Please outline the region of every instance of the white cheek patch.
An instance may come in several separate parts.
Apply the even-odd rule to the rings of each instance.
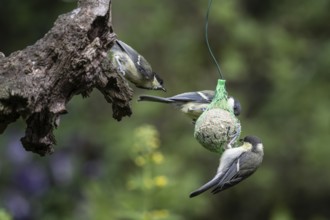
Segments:
[[[257,143],[256,149],[259,151],[263,151],[263,144],[259,143],[258,145]]]
[[[230,109],[234,110],[234,99],[233,98],[229,98],[227,101],[228,105],[230,108]]]
[[[249,142],[244,142],[243,146],[242,147],[246,150],[244,151],[248,151],[252,150],[252,144],[248,143]]]
[[[161,87],[161,86],[156,77],[157,76],[154,76],[152,85],[155,85],[152,87],[157,88]]]

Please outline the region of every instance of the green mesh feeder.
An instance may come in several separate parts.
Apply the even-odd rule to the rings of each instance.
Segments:
[[[216,89],[214,98],[208,107],[203,113],[197,120],[195,125],[194,136],[202,146],[211,151],[218,153],[222,153],[226,148],[230,148],[240,135],[241,130],[241,126],[239,120],[235,116],[232,108],[228,104],[228,97],[227,92],[225,88],[225,80],[219,79]]]

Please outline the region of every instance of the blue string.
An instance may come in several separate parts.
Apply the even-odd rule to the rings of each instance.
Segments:
[[[217,67],[217,69],[219,73],[221,79],[223,79],[222,72],[220,66],[215,57],[211,49],[208,38],[208,23],[210,10],[212,2],[212,0],[209,0],[208,5],[207,13],[206,14],[205,31],[205,38],[208,49],[211,56],[213,60]]]

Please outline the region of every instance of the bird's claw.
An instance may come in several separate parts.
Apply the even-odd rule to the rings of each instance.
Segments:
[[[231,134],[230,133],[230,127],[227,128],[227,137],[231,138],[230,139],[230,140],[226,146],[225,145],[225,150],[228,149],[232,148],[232,144],[236,142],[240,135],[241,131],[241,127],[239,125],[239,129],[238,127],[236,131]]]

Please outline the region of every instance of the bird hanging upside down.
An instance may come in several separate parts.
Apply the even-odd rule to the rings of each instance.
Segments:
[[[264,153],[263,149],[263,145],[261,141],[258,137],[252,136],[247,136],[243,139],[243,143],[241,146],[225,150],[220,159],[220,164],[218,168],[217,173],[214,178],[190,194],[190,198],[197,196],[202,193],[213,187],[212,193],[214,194],[220,192],[233,186],[239,183],[254,173],[262,163]]]
[[[133,83],[136,87],[144,89],[161,90],[166,91],[163,85],[163,80],[154,72],[152,70],[151,66],[146,59],[135,50],[124,42],[116,39],[114,44],[108,53],[108,56],[111,60],[113,64],[120,74],[121,74],[128,80]]]

